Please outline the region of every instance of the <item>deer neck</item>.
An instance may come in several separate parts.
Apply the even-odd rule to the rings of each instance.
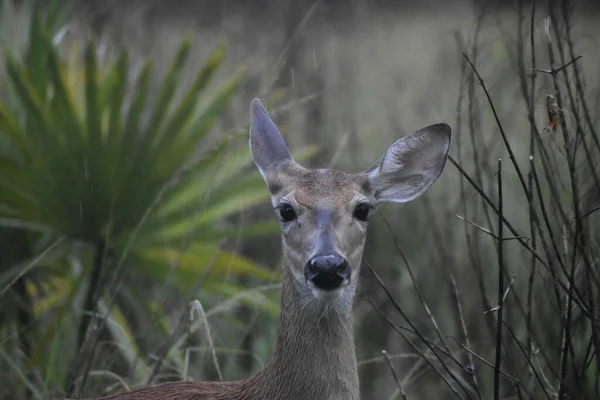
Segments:
[[[304,399],[359,400],[359,387],[354,342],[351,298],[345,307],[333,307],[315,299],[307,304],[307,289],[298,283],[288,268],[283,268],[281,310],[274,355],[265,370],[256,377],[261,399],[275,400],[284,399],[297,400]]]

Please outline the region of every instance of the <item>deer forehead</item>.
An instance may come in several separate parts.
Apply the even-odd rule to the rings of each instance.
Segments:
[[[367,183],[366,178],[360,175],[348,174],[339,171],[326,169],[320,170],[309,170],[290,178],[288,184],[289,189],[293,190],[294,199],[300,204],[309,208],[331,210],[342,209],[362,194],[366,193],[367,189]]]

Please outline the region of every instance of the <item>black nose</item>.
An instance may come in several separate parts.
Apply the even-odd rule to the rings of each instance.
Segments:
[[[350,278],[351,274],[350,268],[346,260],[342,257],[336,254],[326,254],[322,255],[318,255],[310,259],[305,269],[305,275],[306,279],[314,284],[318,288],[324,290],[334,290],[340,287],[344,281]]]

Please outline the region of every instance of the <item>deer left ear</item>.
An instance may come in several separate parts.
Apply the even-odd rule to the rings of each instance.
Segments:
[[[437,179],[442,172],[446,163],[452,136],[452,129],[450,125],[441,123],[426,127],[399,140],[392,145],[378,162],[365,172],[373,195],[378,202],[388,201],[393,202],[407,202],[416,198],[426,191]]]
[[[260,101],[256,98],[251,102],[250,117],[250,148],[253,159],[256,165],[267,184],[269,183],[269,178],[273,176],[280,167],[285,164],[294,161],[278,129],[271,119]]]

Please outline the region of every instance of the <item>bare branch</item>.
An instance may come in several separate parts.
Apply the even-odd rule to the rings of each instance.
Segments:
[[[408,400],[408,399],[404,390],[398,377],[391,361],[386,351],[382,349],[382,353],[386,361],[395,380],[399,390],[404,400]]]
[[[540,69],[534,68],[533,71],[538,72],[544,73],[552,75],[555,75],[564,69],[571,65],[583,57],[580,55],[564,65],[556,69],[546,70],[548,69]]]

